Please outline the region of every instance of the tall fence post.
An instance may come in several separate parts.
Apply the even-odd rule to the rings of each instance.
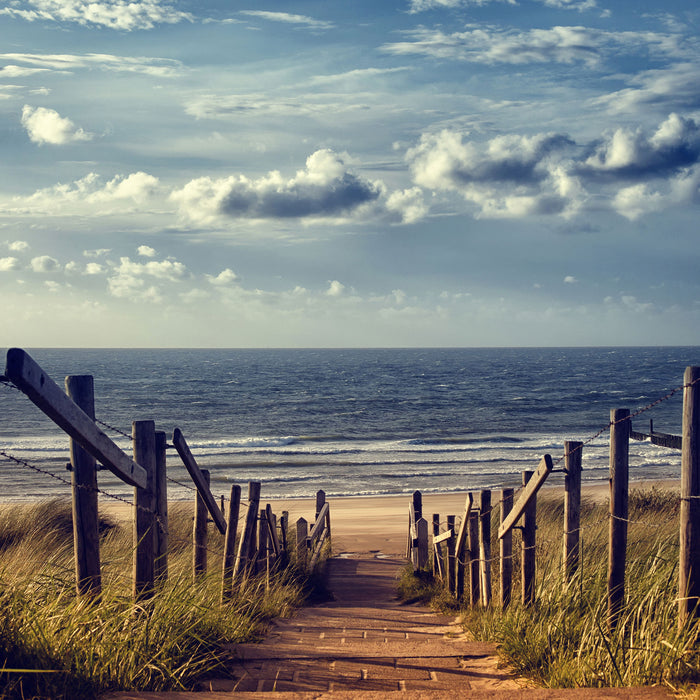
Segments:
[[[452,531],[452,535],[447,541],[447,559],[446,568],[447,588],[452,593],[456,593],[456,567],[455,563],[456,543],[455,525],[456,517],[455,515],[447,515],[446,522],[447,529]]]
[[[473,510],[469,514],[468,532],[470,569],[470,605],[475,608],[480,600],[480,585],[479,576],[480,572],[479,563],[478,526],[479,511]]]
[[[193,579],[196,580],[206,574],[207,570],[208,532],[208,510],[204,500],[198,490],[195,497],[195,504],[193,530]],[[201,472],[208,489],[210,482],[210,472],[203,468]]]
[[[630,413],[628,409],[613,409],[610,414],[610,509],[608,575],[608,627],[611,632],[616,626],[623,607],[625,592],[625,575],[628,522],[629,443],[630,429]]]
[[[500,606],[504,611],[511,602],[512,590],[513,559],[512,557],[512,529],[510,529],[500,540]],[[501,490],[501,498],[500,521],[503,522],[512,509],[513,505],[514,491],[512,488],[506,488]]]
[[[479,534],[480,546],[479,551],[482,605],[487,609],[491,603],[491,502],[491,490],[484,490],[480,492],[480,501]]]
[[[240,485],[232,485],[231,488],[224,547],[222,566],[222,588],[221,599],[222,603],[231,598],[231,587],[233,575],[233,570],[235,562],[235,545],[240,507],[241,489]]]
[[[296,523],[296,545],[297,561],[300,568],[306,569],[308,550],[307,544],[308,532],[308,523],[306,519],[301,516]]]
[[[156,469],[155,482],[156,487],[155,504],[156,527],[155,544],[155,578],[159,581],[167,581],[168,573],[168,510],[167,487],[166,456],[167,441],[165,432],[157,430],[155,434],[156,446],[156,458],[155,465]]]
[[[314,523],[318,520],[319,515],[325,504],[326,500],[325,495],[326,497],[325,491],[319,489],[316,494],[316,509]]]
[[[564,549],[563,558],[566,580],[569,584],[578,569],[580,557],[580,515],[581,493],[582,455],[583,442],[574,441],[565,441],[565,488],[564,511]]]
[[[98,502],[96,467],[96,460],[71,437],[70,447],[72,494],[72,501],[76,587],[78,595],[99,595],[101,591]],[[66,376],[65,383],[66,393],[91,419],[95,420],[94,385],[93,377],[89,375]]]
[[[534,604],[535,596],[536,551],[536,522],[537,500],[536,493],[531,498],[523,513],[521,556],[522,584],[522,606],[529,606]],[[535,472],[527,470],[522,472],[522,485],[525,487]]]
[[[432,565],[433,575],[443,579],[444,562],[442,556],[442,544],[439,542],[433,545],[432,553],[433,557]],[[432,531],[433,539],[440,535],[440,516],[437,512],[432,515]]]
[[[700,424],[700,367],[687,367],[684,376],[684,400],[683,404],[681,496],[680,509],[680,555],[679,578],[679,627],[683,627],[690,618],[700,616]]]
[[[135,599],[143,599],[151,596],[153,592],[155,571],[155,464],[156,460],[155,439],[155,425],[152,419],[132,422],[132,437],[134,461],[146,471],[146,484],[145,488],[135,487],[134,525],[134,549],[133,594]]]

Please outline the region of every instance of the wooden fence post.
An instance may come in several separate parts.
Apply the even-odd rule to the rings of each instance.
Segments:
[[[443,573],[444,563],[442,559],[442,544],[439,542],[433,545],[432,552],[433,556],[432,565],[433,575],[443,579]],[[432,522],[433,538],[440,536],[440,515],[436,513],[432,515]]]
[[[687,367],[684,376],[684,389],[682,443],[682,462],[680,520],[679,610],[679,627],[683,627],[690,619],[699,615],[700,591],[700,367]]]
[[[455,527],[456,515],[448,515],[446,519],[447,529],[452,531],[452,535],[447,541],[447,557],[446,568],[447,588],[452,593],[456,593],[456,581],[455,577],[456,571],[455,560],[456,542]]]
[[[208,559],[207,555],[208,549],[208,510],[205,502],[198,491],[195,496],[194,520],[193,525],[193,579],[196,580],[206,574]],[[208,489],[210,482],[210,472],[203,468],[201,472]]]
[[[308,552],[307,548],[308,528],[308,522],[301,516],[296,523],[296,540],[297,562],[301,569],[306,569]]]
[[[224,548],[222,567],[222,589],[221,598],[222,603],[231,598],[231,589],[235,559],[235,543],[237,531],[240,506],[241,489],[239,485],[232,485],[231,488]]]
[[[98,503],[96,468],[96,460],[71,437],[70,444],[74,546],[77,595],[85,595],[98,596],[101,591]],[[76,405],[80,408],[94,421],[95,415],[93,377],[89,375],[67,376],[65,382],[66,392]]]
[[[155,463],[156,459],[155,440],[155,423],[151,419],[132,422],[132,437],[134,461],[146,471],[146,488],[135,487],[134,526],[134,542],[133,595],[136,600],[150,597],[153,593],[155,572]]]
[[[536,519],[537,497],[534,493],[523,513],[521,556],[522,584],[522,606],[529,606],[533,604],[535,599],[536,545]],[[522,472],[522,485],[525,487],[535,472],[527,470]]]
[[[256,549],[255,543],[256,539],[255,534],[255,528],[257,517],[261,486],[260,482],[249,482],[248,506],[244,528],[239,541],[239,545],[233,575],[234,579],[248,567],[249,563],[255,555]]]
[[[269,590],[270,555],[268,521],[267,509],[262,508],[259,510],[258,531],[258,550],[255,563],[257,572],[262,567],[265,573],[266,589]]]
[[[155,482],[156,489],[155,502],[155,515],[156,519],[155,528],[155,579],[164,583],[168,576],[168,511],[167,488],[166,455],[166,447],[167,443],[165,431],[156,431],[155,435],[156,445],[156,458],[155,465],[156,469]]]
[[[416,528],[418,544],[417,545],[417,558],[416,563],[418,568],[424,568],[428,566],[429,559],[428,534],[428,524],[425,518],[421,517],[416,522]]]
[[[468,532],[469,517],[473,502],[473,495],[469,493],[465,502],[465,509],[463,513],[457,538],[455,550],[455,566],[456,596],[459,601],[464,597],[465,564],[465,555]]]
[[[325,491],[319,489],[316,494],[316,509],[314,523],[318,520],[319,515],[326,501],[325,496]]]
[[[574,441],[565,441],[565,488],[564,511],[564,551],[563,558],[566,582],[570,583],[578,568],[580,557],[580,515],[581,493],[582,457],[583,442]]]
[[[500,540],[500,605],[502,610],[505,610],[511,602],[512,590],[513,557],[512,540],[512,530],[509,530]],[[501,489],[501,498],[500,521],[502,523],[510,512],[513,506],[514,490],[510,488]]]
[[[415,520],[418,521],[422,516],[422,495],[420,491],[415,490],[412,495],[413,508],[415,513]]]
[[[625,592],[625,574],[627,539],[629,458],[630,413],[628,409],[612,409],[610,416],[611,421],[610,432],[610,509],[608,575],[608,627],[611,632],[616,626],[623,607]]]
[[[484,490],[480,492],[480,507],[479,530],[480,547],[479,551],[482,606],[487,609],[490,606],[492,589],[491,582],[491,490]]]
[[[478,531],[478,521],[479,515],[478,511],[474,510],[470,512],[469,521],[469,548],[470,570],[470,605],[475,608],[480,601],[479,560]]]

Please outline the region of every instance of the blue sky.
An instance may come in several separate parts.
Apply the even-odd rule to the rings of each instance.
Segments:
[[[678,0],[655,4],[615,0],[403,0],[380,2],[230,2],[13,0],[0,4],[0,136],[5,154],[0,166],[0,278],[5,346],[232,347],[439,346],[700,344],[700,42],[697,4]]]

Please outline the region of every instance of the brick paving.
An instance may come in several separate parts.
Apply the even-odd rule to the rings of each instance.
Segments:
[[[436,614],[426,607],[402,604],[396,600],[396,578],[404,560],[366,556],[355,558],[334,558],[328,561],[328,581],[335,600],[300,610],[293,619],[275,619],[267,637],[260,644],[243,644],[230,648],[237,658],[231,668],[233,679],[209,681],[198,693],[119,693],[110,695],[109,700],[222,700],[226,698],[266,698],[270,695],[291,700],[362,698],[370,700],[396,694],[403,700],[426,698],[448,698],[548,700],[552,698],[589,699],[619,698],[647,700],[672,697],[660,688],[547,690],[528,688],[500,663],[493,644],[469,641],[453,618]]]

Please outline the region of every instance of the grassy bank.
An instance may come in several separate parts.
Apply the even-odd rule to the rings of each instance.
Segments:
[[[576,577],[568,585],[562,575],[563,505],[549,496],[540,499],[538,506],[536,606],[524,608],[519,601],[519,543],[517,534],[514,543],[514,601],[504,613],[495,604],[490,610],[463,608],[464,627],[477,639],[496,641],[518,674],[530,678],[536,685],[555,688],[662,684],[675,688],[700,681],[700,626],[677,630],[679,500],[677,495],[654,489],[630,492],[630,503],[625,608],[616,630],[611,635],[607,628],[607,598],[608,504],[583,503],[581,524],[582,562]],[[429,581],[421,583],[408,574],[402,585],[408,598],[427,594],[437,604],[454,606],[454,602]],[[493,561],[492,580],[498,582],[498,561]],[[495,537],[491,548],[497,560],[498,543]],[[492,532],[497,530],[497,513],[493,514]]]
[[[272,576],[268,588],[263,577],[249,579],[223,609],[220,605],[221,538],[217,532],[210,535],[209,568],[212,574],[193,583],[191,546],[192,504],[173,504],[170,510],[169,579],[149,601],[136,605],[131,598],[132,537],[130,526],[107,519],[101,521],[101,550],[103,569],[103,594],[97,603],[75,596],[70,504],[56,501],[34,505],[8,506],[0,511],[0,608],[5,613],[0,619],[0,697],[90,698],[109,689],[154,690],[191,688],[208,676],[225,674],[225,644],[251,640],[261,634],[268,618],[285,614],[303,601],[307,580],[292,568]]]

